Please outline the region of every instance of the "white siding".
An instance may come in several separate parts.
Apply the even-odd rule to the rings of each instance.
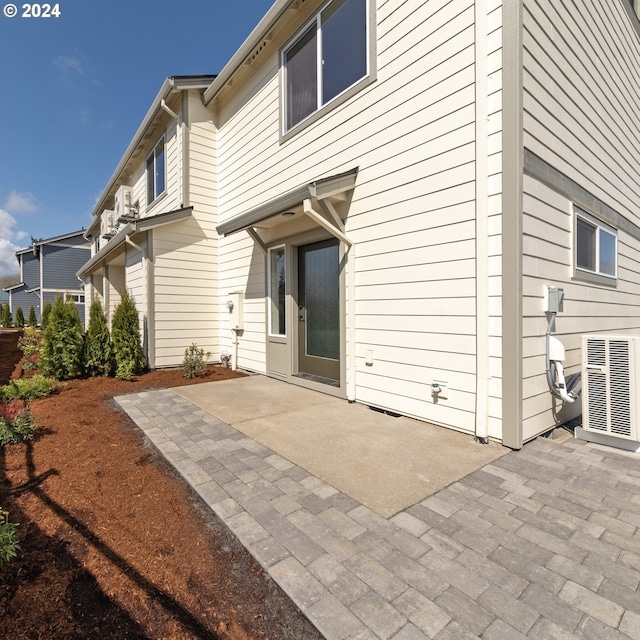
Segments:
[[[640,143],[640,38],[621,1],[602,2],[590,0],[569,5],[549,0],[526,0],[524,18],[524,146],[636,225],[640,224],[640,175],[638,168]],[[524,439],[528,439],[554,426],[553,401],[545,380],[545,339],[546,323],[542,300],[544,285],[562,286],[565,291],[564,313],[558,316],[555,334],[567,348],[566,366],[570,374],[580,369],[580,334],[602,331],[637,332],[640,328],[640,241],[619,230],[618,235],[619,273],[617,287],[608,287],[573,279],[572,249],[573,243],[571,201],[530,177],[524,177],[523,265]]]
[[[202,106],[199,94],[193,90],[188,96],[188,154],[189,181],[185,188],[189,205],[193,207],[192,219],[153,230],[155,347],[155,367],[180,365],[184,358],[184,351],[193,342],[211,354],[211,360],[218,361],[220,352],[219,330],[218,243],[216,231],[216,162],[215,131],[211,113]],[[177,197],[176,177],[169,182],[173,190],[167,200],[173,202]],[[182,149],[172,150],[172,157],[182,157]]]
[[[524,20],[524,145],[636,224],[640,226],[640,173],[637,168],[640,148],[640,37],[621,0],[586,0],[568,5],[550,0],[526,0]]]
[[[572,251],[572,207],[568,199],[529,177],[525,177],[524,190],[523,320],[524,386],[524,440],[528,439],[555,426],[552,408],[560,410],[562,403],[553,399],[548,389],[545,373],[545,335],[547,323],[543,308],[544,285],[563,287],[565,293],[564,312],[558,315],[554,335],[561,340],[566,349],[565,369],[568,375],[580,371],[580,335],[599,332],[638,333],[640,329],[640,241],[618,231],[618,250],[619,264],[617,287],[599,286],[573,278]],[[570,417],[575,408],[568,406],[558,419]]]
[[[377,12],[377,81],[281,144],[279,139],[278,66],[276,52],[286,35],[275,33],[265,60],[254,65],[252,82],[244,80],[221,96],[219,108],[219,201],[222,222],[302,184],[359,166],[359,173],[345,228],[356,244],[356,394],[359,401],[473,432],[475,421],[475,133],[474,2],[470,0],[432,0],[426,3],[380,1]],[[261,371],[265,370],[264,258],[243,231],[221,241],[221,291],[245,290],[245,327],[240,344],[239,365]],[[489,61],[489,181],[491,233],[490,290],[499,308],[500,242],[500,166],[500,58],[500,4],[492,2],[489,11],[491,54]],[[492,363],[498,381],[492,388],[491,416],[494,431],[499,431],[500,366]],[[436,379],[450,383],[449,400],[434,403],[431,396],[431,382]],[[500,322],[492,324],[491,357],[499,361]],[[374,365],[366,368],[363,357],[368,349],[374,350]],[[319,4],[304,7],[307,14]]]

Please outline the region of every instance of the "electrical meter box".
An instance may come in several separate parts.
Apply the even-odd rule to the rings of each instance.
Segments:
[[[559,287],[554,287],[546,285],[544,292],[544,311],[548,313],[559,313],[563,312],[564,289]]]
[[[243,312],[244,292],[231,292],[228,296],[226,305],[229,319],[229,326],[232,330],[241,331],[244,329],[244,314]]]

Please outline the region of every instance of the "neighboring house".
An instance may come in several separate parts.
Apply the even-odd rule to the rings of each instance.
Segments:
[[[571,415],[548,390],[545,369],[547,318],[544,307],[545,285],[564,288],[564,307],[553,332],[565,343],[567,372],[579,371],[581,333],[640,331],[640,24],[630,0],[559,3],[548,0],[431,0],[425,3],[364,0],[278,0],[208,88],[182,88],[177,77],[164,87],[105,192],[87,235],[98,237],[101,209],[111,209],[120,184],[131,187],[141,219],[120,230],[81,270],[94,296],[130,287],[138,303],[151,365],[179,365],[185,347],[194,340],[216,355],[227,350],[240,367],[383,409],[500,441],[514,449]],[[157,189],[157,165],[166,167],[166,203],[147,208],[146,193]],[[159,228],[160,214],[187,218]],[[192,237],[176,225],[191,225],[201,233]],[[194,131],[202,134],[197,143],[182,144]],[[117,240],[124,255],[108,249]],[[154,134],[147,130],[159,118]]]
[[[202,106],[201,94],[215,76],[168,77],[94,208],[92,222],[85,233],[92,246],[92,256],[77,273],[86,282],[87,307],[95,297],[103,303],[109,323],[125,289],[130,292],[140,313],[141,329],[148,365],[152,368],[178,365],[183,359],[185,350],[193,341],[208,351],[219,352],[217,257],[215,181],[209,177],[215,172],[215,135],[211,113]]]
[[[53,303],[57,295],[75,303],[82,321],[84,322],[85,299],[84,286],[75,274],[78,269],[90,257],[90,248],[82,230],[43,240],[33,240],[31,247],[16,252],[20,270],[20,283],[8,288],[10,309],[15,317],[16,308],[21,307],[26,320],[32,305],[35,311],[38,322],[40,322],[43,305],[48,302]]]

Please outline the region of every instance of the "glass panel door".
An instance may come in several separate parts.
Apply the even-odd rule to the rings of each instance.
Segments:
[[[306,374],[336,381],[340,379],[340,319],[339,250],[338,241],[333,239],[299,247],[298,252],[298,365],[300,374]]]

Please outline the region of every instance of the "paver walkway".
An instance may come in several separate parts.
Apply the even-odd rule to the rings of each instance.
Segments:
[[[512,452],[387,520],[169,390],[157,390],[115,398],[120,405],[324,635],[328,640],[363,639],[419,640],[426,638],[461,640],[480,637],[490,639],[640,638],[640,457],[572,439],[562,444],[538,439],[517,452]]]

